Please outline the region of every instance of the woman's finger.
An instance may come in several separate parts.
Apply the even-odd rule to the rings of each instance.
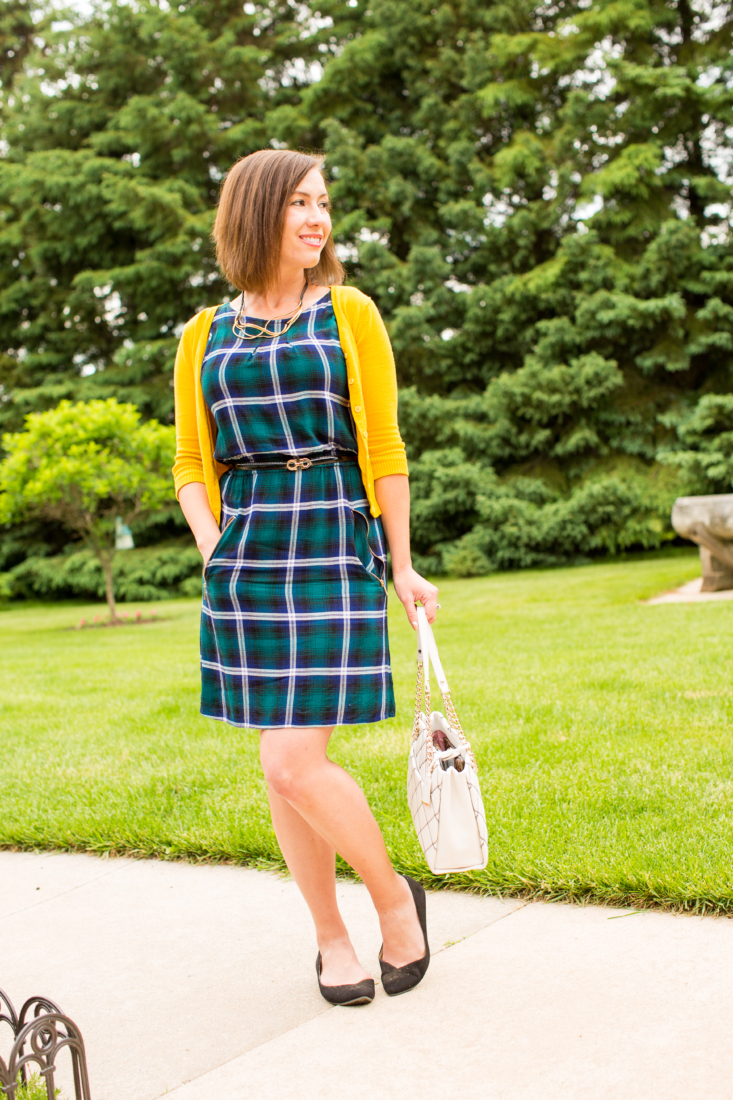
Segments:
[[[394,587],[404,607],[409,621],[413,629],[417,629],[417,618],[416,605],[421,604],[425,609],[429,623],[435,622],[437,604],[438,588],[414,573],[412,582],[403,589],[402,585]]]
[[[416,600],[413,594],[411,594],[406,597],[402,598],[403,605],[406,611],[408,619],[413,629],[417,630]]]
[[[405,598],[403,602],[408,613],[408,617],[413,623],[413,615],[416,623],[416,615],[413,609],[418,604],[423,606],[426,612],[427,619],[430,623],[434,622],[436,615],[438,590],[436,586],[431,585],[429,586],[421,587],[413,592],[411,596]]]
[[[424,591],[417,597],[418,601],[422,604],[425,609],[428,622],[432,624],[435,620],[437,613],[437,605],[438,589],[433,587],[431,591]]]

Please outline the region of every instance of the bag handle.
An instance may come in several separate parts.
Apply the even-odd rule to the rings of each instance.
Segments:
[[[428,728],[430,720],[430,664],[432,663],[444,703],[448,722],[468,756],[475,772],[479,771],[470,745],[463,731],[452,701],[449,686],[443,670],[434,636],[423,606],[417,604],[417,675],[415,717],[413,735],[413,741],[419,736],[419,719],[424,701]],[[428,734],[428,763],[430,772],[434,766],[432,737]]]
[[[432,629],[427,619],[425,608],[421,605],[417,605],[418,641],[418,662],[423,662],[425,666],[424,674],[426,689],[429,693],[429,679],[430,663],[432,663],[441,693],[444,695],[449,692],[448,684],[442,667]]]

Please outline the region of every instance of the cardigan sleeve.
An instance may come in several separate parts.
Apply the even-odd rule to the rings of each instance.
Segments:
[[[176,453],[173,471],[175,490],[177,499],[184,485],[194,482],[205,482],[203,462],[197,424],[195,380],[194,375],[195,343],[194,319],[188,322],[180,339],[177,351],[174,370],[175,423],[176,433]]]
[[[408,474],[405,446],[400,435],[397,416],[398,394],[394,356],[385,325],[374,302],[368,298],[361,311],[354,335],[357,347],[368,435],[368,448],[374,479],[393,474]]]

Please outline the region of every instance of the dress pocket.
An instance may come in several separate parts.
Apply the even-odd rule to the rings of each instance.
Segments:
[[[349,506],[349,511],[352,517],[354,542],[355,551],[366,572],[375,579],[386,592],[386,557],[377,520],[371,518],[356,508]]]
[[[231,515],[228,519],[224,527],[221,531],[220,536],[208,560],[203,568],[203,578],[205,580],[210,567],[220,555],[227,541],[227,536],[233,532],[235,526],[234,521],[235,517]]]

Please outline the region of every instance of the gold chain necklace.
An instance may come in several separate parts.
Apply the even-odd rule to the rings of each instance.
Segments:
[[[299,302],[293,309],[280,316],[266,320],[264,326],[259,325],[255,322],[247,320],[244,310],[244,289],[242,293],[242,300],[233,324],[233,334],[240,339],[250,340],[262,337],[268,337],[272,338],[286,333],[298,319],[302,312],[304,296],[309,283],[306,281]],[[286,325],[280,330],[273,331],[268,328],[269,322],[279,320],[289,316],[290,314],[294,314]],[[248,332],[247,328],[256,330]]]

